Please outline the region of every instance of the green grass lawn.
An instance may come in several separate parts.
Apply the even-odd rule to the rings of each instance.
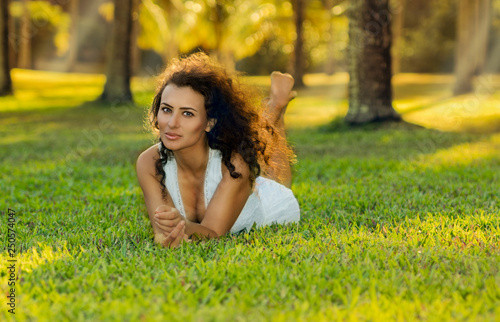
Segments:
[[[8,208],[15,210],[16,251],[16,321],[158,321],[217,321],[470,320],[499,321],[500,314],[500,119],[498,79],[490,78],[488,94],[478,92],[457,98],[450,97],[451,79],[445,76],[400,75],[395,78],[395,106],[405,119],[426,127],[396,124],[349,128],[331,119],[346,113],[345,75],[307,77],[309,85],[289,107],[289,137],[298,155],[293,187],[303,212],[300,225],[268,227],[204,242],[196,242],[174,250],[155,247],[134,168],[136,156],[153,142],[144,125],[145,109],[152,97],[153,81],[137,78],[133,85],[138,106],[111,106],[79,105],[97,96],[104,80],[101,76],[56,74],[15,70],[14,75],[16,97],[0,98],[0,198],[2,251],[0,258],[1,320],[15,320],[6,304],[9,293]],[[258,77],[252,81],[264,85],[266,80]]]

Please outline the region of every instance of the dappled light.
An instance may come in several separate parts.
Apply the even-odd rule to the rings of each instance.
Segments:
[[[445,149],[438,149],[435,153],[421,157],[417,162],[418,166],[424,168],[430,168],[438,170],[445,170],[450,167],[468,167],[479,166],[484,162],[497,159],[500,152],[500,134],[496,134],[476,142],[458,144],[452,147]]]
[[[54,249],[52,245],[38,243],[37,246],[27,249],[21,254],[17,258],[20,262],[23,272],[29,274],[31,273],[41,265],[51,264],[52,262],[63,259],[70,259],[73,257],[69,252],[65,243]],[[6,265],[7,262],[4,257],[1,258],[4,260],[1,265]],[[3,284],[7,284],[4,279]]]

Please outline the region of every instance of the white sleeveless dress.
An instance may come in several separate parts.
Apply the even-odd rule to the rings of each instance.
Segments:
[[[282,224],[292,222],[298,222],[300,219],[300,209],[297,201],[290,189],[270,179],[262,177],[257,177],[254,188],[238,218],[230,230],[231,233],[236,233],[244,230],[249,231],[255,223],[257,227],[269,225],[273,223]],[[210,149],[205,178],[204,189],[205,208],[207,207],[218,185],[222,179],[222,173],[221,164],[222,156],[219,150]],[[186,216],[179,188],[177,170],[177,163],[173,157],[164,165],[165,177],[165,185],[173,201],[175,206],[184,217]]]

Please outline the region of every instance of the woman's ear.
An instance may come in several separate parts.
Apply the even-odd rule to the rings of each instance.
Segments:
[[[207,125],[205,130],[206,132],[210,132],[213,128],[217,122],[217,120],[213,118],[208,120]]]

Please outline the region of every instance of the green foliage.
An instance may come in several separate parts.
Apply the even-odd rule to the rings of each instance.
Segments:
[[[295,168],[293,189],[303,210],[300,225],[272,226],[214,240],[194,243],[172,250],[155,246],[134,169],[136,156],[152,143],[152,137],[143,127],[144,109],[151,99],[150,84],[137,78],[133,84],[139,106],[76,106],[78,101],[91,100],[100,93],[89,90],[71,97],[66,106],[51,109],[50,102],[65,100],[64,92],[43,92],[28,102],[17,97],[0,99],[0,162],[1,218],[0,240],[6,241],[6,216],[8,207],[16,211],[18,268],[16,320],[126,321],[187,320],[221,321],[450,320],[493,320],[500,315],[500,223],[498,182],[500,178],[500,134],[448,133],[401,124],[354,128],[346,128],[338,122],[327,126],[305,129],[289,128],[289,139],[294,144],[299,161]],[[7,249],[0,254],[0,289],[6,294]],[[40,75],[34,75],[15,85],[27,96]],[[327,104],[316,90],[317,98],[304,114],[313,114]],[[104,82],[101,78],[88,79],[80,75],[87,88],[98,88]],[[46,74],[46,83],[62,84],[68,79]],[[3,304],[0,320],[14,320]],[[3,111],[5,104],[17,107]]]
[[[276,15],[276,7],[268,1],[250,1],[246,0],[232,1],[214,1],[200,0],[181,2],[171,2],[147,0],[141,3],[139,19],[142,27],[138,42],[142,49],[153,49],[162,55],[166,51],[167,46],[177,47],[181,53],[186,53],[198,47],[210,51],[217,50],[221,52],[229,52],[236,60],[254,54],[259,48],[262,43],[272,32],[272,20]]]

